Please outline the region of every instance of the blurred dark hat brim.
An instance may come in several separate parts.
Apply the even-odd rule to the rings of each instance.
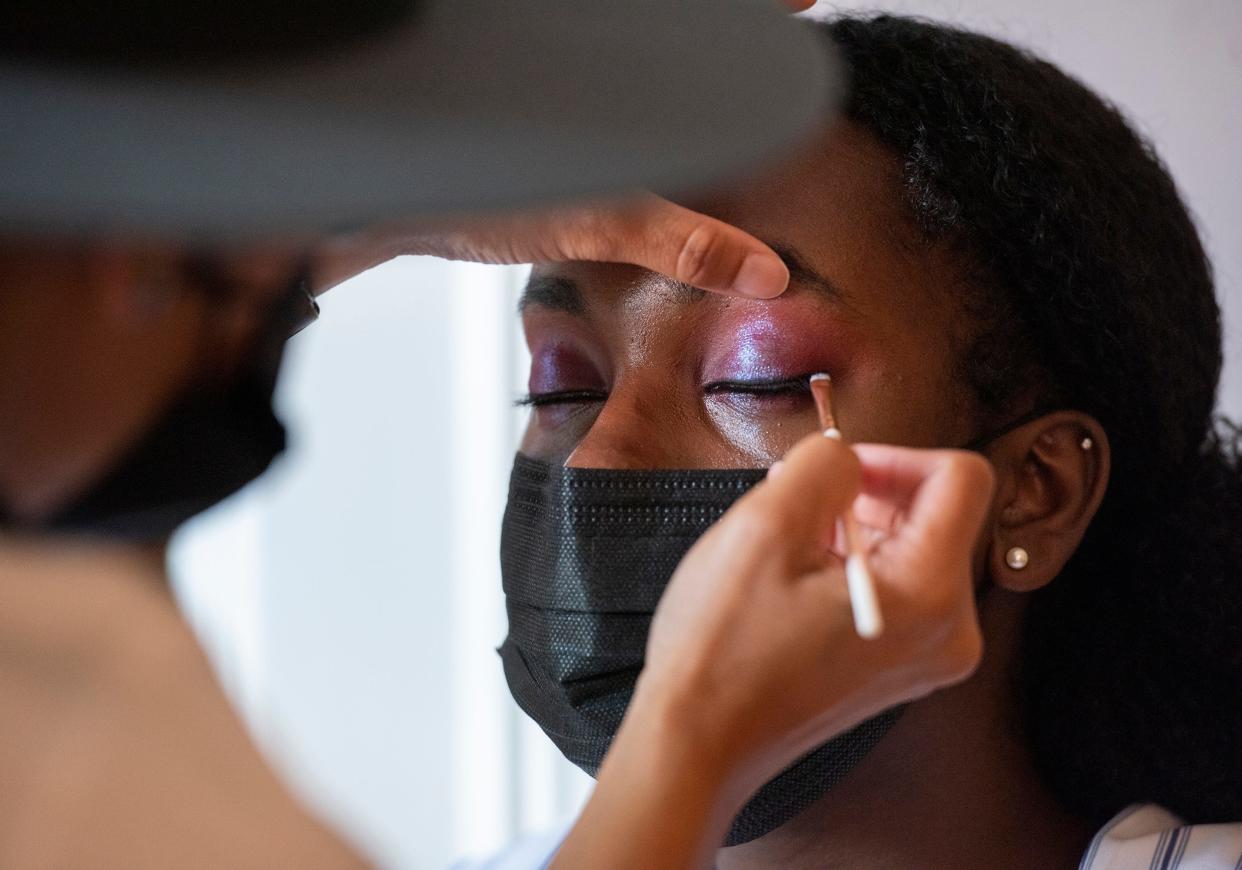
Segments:
[[[67,66],[12,58],[0,61],[0,227],[75,233],[107,230],[161,235],[234,238],[348,229],[383,220],[525,205],[641,187],[680,193],[772,160],[825,120],[841,93],[829,43],[768,0],[626,0],[606,4],[557,0],[445,0],[421,3],[411,18],[385,33],[282,61],[214,63],[200,68]]]

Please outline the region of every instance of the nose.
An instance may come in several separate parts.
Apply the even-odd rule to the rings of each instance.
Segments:
[[[565,461],[566,467],[585,468],[635,469],[690,468],[703,464],[696,457],[693,414],[679,407],[671,391],[618,384],[612,391],[590,428]]]

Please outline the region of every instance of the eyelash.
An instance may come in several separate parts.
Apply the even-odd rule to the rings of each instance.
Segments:
[[[788,379],[761,381],[721,381],[710,383],[704,387],[704,392],[709,395],[722,394],[738,394],[764,396],[769,395],[787,395],[810,394],[810,385],[809,380],[812,373],[806,373]]]
[[[607,393],[591,390],[568,390],[543,393],[532,393],[514,400],[517,407],[539,407],[560,404],[573,404],[604,401],[607,397]]]
[[[809,380],[811,372],[791,378],[772,381],[718,381],[707,384],[703,389],[706,395],[735,394],[765,396],[810,394]],[[608,395],[600,391],[588,390],[568,390],[525,395],[514,402],[519,407],[538,407],[560,404],[573,404],[605,401]]]

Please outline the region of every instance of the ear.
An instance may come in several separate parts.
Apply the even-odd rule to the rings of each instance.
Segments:
[[[996,440],[987,452],[996,470],[997,482],[985,568],[995,584],[1014,592],[1033,591],[1051,582],[1062,570],[1079,545],[1105,494],[1110,470],[1110,450],[1106,434],[1094,417],[1075,411],[1057,411],[1021,427]]]

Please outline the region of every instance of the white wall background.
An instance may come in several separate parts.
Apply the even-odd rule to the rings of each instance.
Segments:
[[[364,274],[324,297],[322,319],[292,341],[277,399],[293,437],[289,452],[266,478],[184,530],[173,547],[173,568],[180,595],[256,735],[294,784],[387,867],[441,867],[463,854],[494,851],[523,831],[545,829],[576,810],[589,783],[516,708],[508,694],[495,650],[506,630],[497,556],[508,474],[522,420],[511,402],[522,390],[526,362],[516,327],[516,300],[526,272],[404,257]]]
[[[289,454],[268,477],[190,527],[177,539],[173,560],[180,596],[256,735],[299,789],[387,866],[441,868],[460,855],[494,850],[521,832],[544,828],[573,813],[586,791],[586,778],[567,765],[510,701],[494,649],[504,635],[504,617],[496,553],[509,465],[521,420],[511,406],[525,375],[513,306],[524,272],[405,258],[371,271],[325,297],[322,321],[293,341],[278,401],[294,437]],[[1097,2],[991,0],[909,0],[882,8],[952,20],[1033,47],[1117,102],[1158,145],[1196,215],[1216,266],[1226,317],[1228,360],[1221,407],[1242,415],[1242,227],[1242,3],[1232,0]],[[861,6],[820,3],[815,14]]]

